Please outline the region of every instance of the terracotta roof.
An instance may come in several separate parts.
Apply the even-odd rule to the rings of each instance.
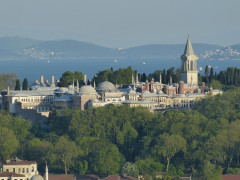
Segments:
[[[103,180],[137,180],[137,178],[128,176],[126,177],[119,176],[118,174],[114,175],[111,175],[107,177],[100,179]]]
[[[48,176],[48,180],[75,180],[75,175],[71,174],[66,175],[64,174],[49,174]],[[45,175],[44,174],[44,179],[46,179]]]
[[[25,175],[19,174],[12,172],[1,172],[0,175],[0,177],[25,177]]]
[[[240,175],[221,175],[222,179],[223,180],[240,180]]]
[[[100,179],[99,176],[92,174],[87,174],[83,175],[78,175],[76,176],[76,180],[96,180]]]
[[[4,160],[3,165],[25,165],[38,164],[34,161],[30,161],[18,159],[10,159],[5,161]]]

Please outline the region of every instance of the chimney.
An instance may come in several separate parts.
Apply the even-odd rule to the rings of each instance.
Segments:
[[[87,76],[88,75],[84,74],[84,82],[85,86],[87,83]]]
[[[7,95],[11,94],[10,93],[10,89],[8,85],[7,91]]]
[[[201,93],[204,93],[205,87],[205,82],[202,82]]]
[[[184,81],[180,81],[179,90],[179,94],[184,94]]]
[[[54,84],[54,76],[51,76],[51,83]]]
[[[210,87],[210,95],[213,95],[213,89],[214,88]]]
[[[145,88],[146,89],[144,90],[149,91],[149,83],[146,79]]]
[[[40,83],[43,84],[44,84],[44,80],[43,76],[40,76]]]

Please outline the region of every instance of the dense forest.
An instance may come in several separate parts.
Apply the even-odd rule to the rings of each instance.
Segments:
[[[222,95],[207,98],[197,102],[193,110],[179,111],[180,110],[167,111],[163,114],[159,113],[154,114],[143,108],[131,108],[127,105],[117,106],[111,105],[82,111],[79,109],[72,109],[53,110],[49,118],[46,122],[47,126],[43,129],[38,126],[32,124],[28,121],[18,117],[11,117],[6,111],[0,111],[0,158],[3,160],[12,157],[17,157],[37,161],[40,172],[44,172],[45,161],[48,162],[50,173],[75,173],[79,174],[92,173],[103,175],[108,175],[118,173],[125,175],[137,176],[138,174],[155,176],[158,173],[166,173],[169,179],[177,176],[190,175],[194,178],[201,177],[205,179],[219,179],[221,173],[228,174],[240,174],[240,136],[239,132],[240,126],[240,87],[235,89],[227,91]]]

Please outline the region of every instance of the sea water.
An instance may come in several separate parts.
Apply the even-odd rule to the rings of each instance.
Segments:
[[[80,59],[52,60],[47,60],[43,59],[39,60],[34,59],[30,60],[0,60],[0,73],[16,73],[22,82],[24,78],[28,78],[29,84],[33,83],[36,80],[40,81],[40,76],[43,75],[45,81],[46,79],[50,80],[52,75],[54,75],[56,80],[60,78],[63,72],[68,71],[78,71],[82,72],[87,75],[87,78],[93,78],[94,74],[98,73],[98,72],[103,70],[112,68],[116,70],[120,68],[125,68],[130,66],[139,73],[145,73],[147,74],[152,73],[157,70],[168,69],[172,67],[179,68],[181,64],[181,59],[171,59],[149,58],[88,58],[84,59]],[[236,67],[240,68],[240,61],[236,60],[225,60],[221,61],[217,60],[198,60],[198,68],[202,66],[201,74],[203,74],[206,65],[212,66],[216,72],[224,70],[228,67]]]

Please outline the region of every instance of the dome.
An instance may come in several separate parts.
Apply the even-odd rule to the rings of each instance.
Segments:
[[[105,81],[103,82],[99,85],[97,90],[100,91],[106,92],[107,91],[114,91],[115,89],[115,87],[111,82]]]
[[[86,85],[82,86],[79,90],[79,94],[88,94],[86,95],[91,94],[96,94],[96,90],[91,86],[89,85]]]
[[[37,171],[36,174],[33,176],[32,176],[30,180],[44,180],[44,178],[40,175],[39,175]]]

